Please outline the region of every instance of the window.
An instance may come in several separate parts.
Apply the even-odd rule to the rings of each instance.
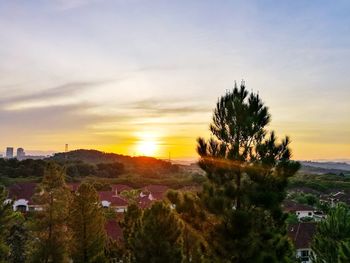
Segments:
[[[26,212],[27,208],[25,205],[19,205],[16,207],[16,211],[22,212]]]
[[[300,260],[303,262],[308,262],[309,260],[309,254],[310,256],[309,251],[310,250],[302,250],[300,253]]]

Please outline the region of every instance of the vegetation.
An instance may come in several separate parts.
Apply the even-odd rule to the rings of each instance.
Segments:
[[[65,178],[64,170],[54,163],[49,163],[46,168],[42,182],[35,197],[35,202],[43,207],[43,211],[36,211],[33,232],[33,262],[64,262],[68,260],[68,252],[70,236],[70,232],[65,225],[68,220],[70,191],[66,187],[64,178]]]
[[[29,240],[29,235],[25,220],[25,218],[20,213],[16,213],[16,215],[13,221],[13,223],[10,229],[9,235],[7,239],[7,242],[10,249],[10,252],[7,261],[11,263],[23,263],[27,262],[28,255],[28,251],[27,244]]]
[[[318,255],[313,259],[317,263],[322,263],[324,262],[331,263],[348,262],[346,261],[342,261],[341,259],[349,256],[350,236],[350,211],[348,207],[342,204],[338,204],[336,207],[331,209],[326,219],[318,224],[316,234],[313,241],[312,248],[315,254]]]
[[[27,160],[19,161],[16,159],[0,159],[0,184],[8,186],[16,183],[27,182],[40,182],[43,178],[46,165],[53,162],[64,168],[66,172],[66,180],[69,182],[88,182],[94,184],[98,190],[108,190],[110,184],[125,183],[137,188],[149,184],[164,184],[176,188],[194,184],[198,185],[202,183],[205,178],[200,174],[190,172],[180,169],[179,167],[168,162],[148,157],[132,157],[113,154],[109,154],[92,150],[79,150],[66,153],[58,154],[53,157],[45,160]]]
[[[147,209],[143,212],[134,207],[127,212],[124,223],[125,235],[127,246],[130,250],[131,254],[130,259],[131,262],[149,263],[159,263],[166,262],[173,263],[182,262],[183,255],[182,252],[182,222],[177,218],[176,214],[172,212],[168,204],[161,202],[156,202],[151,208]]]
[[[297,174],[289,179],[289,184],[288,188],[291,189],[299,187],[307,187],[315,190],[322,193],[326,192],[332,189],[346,189],[346,190],[350,189],[350,177],[343,177],[338,175],[332,174]]]
[[[91,184],[81,184],[73,198],[70,208],[70,227],[72,231],[72,243],[71,248],[73,261],[78,263],[81,262],[105,262],[106,260],[104,254],[106,239],[106,235],[104,227],[105,223],[105,219],[103,213],[103,209],[100,204],[98,194]]]
[[[289,262],[292,254],[285,232],[285,218],[279,206],[284,198],[288,178],[295,174],[300,165],[295,162],[290,161],[289,138],[285,138],[281,143],[277,143],[274,131],[268,134],[265,128],[271,118],[259,95],[253,93],[249,94],[243,83],[239,89],[236,85],[233,91],[220,98],[214,111],[213,121],[210,127],[213,138],[206,142],[203,138],[198,138],[198,152],[201,157],[200,166],[207,172],[207,176],[210,182],[205,186],[202,196],[210,212],[216,215],[218,223],[210,234],[210,239],[214,245],[213,252],[220,262]]]
[[[6,262],[6,260],[10,250],[8,243],[6,242],[6,238],[10,235],[9,231],[13,215],[12,205],[10,202],[6,202],[7,198],[7,192],[5,188],[1,186],[0,187],[0,262]]]

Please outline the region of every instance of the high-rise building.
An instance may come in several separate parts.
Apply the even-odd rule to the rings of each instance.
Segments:
[[[18,148],[17,151],[17,159],[19,160],[23,160],[25,156],[25,153],[23,148]]]
[[[13,158],[13,147],[7,147],[6,150],[6,158],[11,159],[9,158]]]

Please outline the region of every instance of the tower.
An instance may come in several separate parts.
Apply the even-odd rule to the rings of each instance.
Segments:
[[[10,159],[13,158],[13,147],[7,147],[6,150],[6,158]]]
[[[16,156],[18,160],[20,160],[24,159],[25,155],[24,149],[22,148],[17,148],[17,155]]]
[[[65,144],[65,152],[68,152],[68,144]]]

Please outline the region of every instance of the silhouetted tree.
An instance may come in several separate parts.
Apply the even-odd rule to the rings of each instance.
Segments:
[[[72,231],[72,249],[71,247],[73,261],[78,263],[95,262],[106,262],[104,251],[107,239],[105,229],[105,220],[97,192],[92,185],[83,183],[79,187],[71,203],[70,210],[70,227]]]
[[[288,146],[290,142],[288,136],[278,143],[274,132],[268,133],[266,127],[270,120],[268,109],[261,100],[258,94],[248,92],[243,82],[239,88],[235,85],[234,89],[221,97],[217,103],[210,128],[213,137],[207,141],[199,137],[197,150],[201,158],[199,164],[206,172],[209,183],[203,186],[202,199],[210,211],[216,215],[219,222],[211,234],[211,242],[215,254],[221,262],[288,262],[292,255],[284,224],[285,216],[282,212],[280,206],[285,196],[285,190],[288,178],[296,173],[299,168],[299,163],[290,161],[291,154]]]

